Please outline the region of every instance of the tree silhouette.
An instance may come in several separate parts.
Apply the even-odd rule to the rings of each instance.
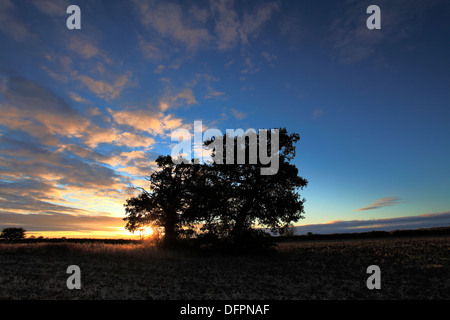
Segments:
[[[200,164],[182,162],[176,165],[170,156],[159,156],[156,161],[159,169],[149,177],[150,187],[149,191],[144,190],[137,196],[128,199],[125,205],[127,229],[132,232],[148,225],[152,225],[163,229],[163,244],[171,246],[180,235],[193,230],[194,226],[201,225],[201,235],[211,235],[216,238],[231,238],[235,244],[243,244],[248,234],[255,235],[255,227],[264,227],[281,234],[293,223],[304,217],[304,200],[300,197],[299,190],[307,186],[307,181],[298,175],[298,169],[290,162],[295,156],[295,144],[300,138],[298,134],[288,134],[286,128],[278,129],[277,141],[278,149],[271,149],[275,143],[271,134],[267,140],[261,139],[260,133],[253,136],[254,140],[240,137],[231,137],[225,134],[221,140],[210,139],[204,145],[212,150],[212,155],[216,162]],[[263,148],[269,157],[278,162],[276,174],[262,174],[268,166],[267,161],[258,159],[251,161],[252,153]],[[219,152],[220,147],[229,152]]]
[[[6,228],[2,229],[2,233],[0,234],[0,238],[2,238],[9,242],[19,240],[26,238],[25,237],[26,230],[24,228],[20,227],[8,227],[10,228]]]
[[[282,233],[291,223],[303,218],[304,208],[303,204],[305,200],[300,197],[299,190],[305,188],[308,182],[298,175],[298,169],[290,162],[295,156],[295,144],[300,138],[298,134],[288,134],[286,128],[279,128],[278,132],[279,144],[277,154],[279,165],[277,174],[261,175],[261,169],[268,167],[259,159],[253,164],[248,163],[252,150],[251,139],[240,139],[236,136],[232,139],[225,134],[223,138],[223,150],[227,150],[227,144],[233,143],[234,164],[218,164],[217,160],[212,164],[205,166],[205,177],[210,181],[204,183],[205,186],[210,186],[208,192],[200,192],[214,201],[208,201],[204,198],[203,212],[208,212],[206,221],[213,221],[217,223],[209,223],[211,231],[219,229],[222,233],[225,229],[228,235],[239,236],[257,226],[269,228],[273,232]],[[271,157],[272,134],[267,136],[267,141],[263,141],[258,132],[255,139],[258,151],[264,142],[269,145],[265,148]],[[240,148],[245,156],[245,164],[238,164],[238,152]],[[206,147],[217,146],[214,142],[215,138],[205,142]],[[227,153],[223,152],[223,163],[226,163]],[[212,150],[212,157],[217,156],[217,150]]]
[[[182,230],[182,226],[187,223],[183,219],[183,211],[186,205],[186,190],[184,181],[192,174],[192,167],[186,164],[180,164],[176,165],[172,160],[171,156],[159,156],[156,160],[159,170],[155,171],[148,179],[150,183],[150,187],[149,191],[142,189],[142,193],[127,200],[125,205],[126,217],[124,219],[127,223],[125,228],[130,231],[133,232],[146,226],[151,225],[163,229],[163,245],[171,246]]]

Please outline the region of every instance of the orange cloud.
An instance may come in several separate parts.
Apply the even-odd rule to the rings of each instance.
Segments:
[[[111,100],[116,98],[120,95],[122,91],[130,82],[130,74],[125,74],[119,76],[114,79],[112,83],[100,80],[96,80],[86,75],[78,75],[76,78],[85,86],[92,92],[96,94],[99,97],[106,100]]]
[[[133,129],[145,132],[152,134],[159,134],[161,135],[165,133],[165,131],[170,130],[177,128],[182,125],[182,119],[174,118],[170,115],[165,115],[161,112],[152,112],[149,110],[138,109],[130,110],[119,111],[115,111],[108,109],[113,118],[115,122],[121,125],[126,125],[132,127]]]
[[[89,124],[89,120],[82,116],[73,108],[61,98],[34,82],[23,78],[9,78],[5,86],[2,91],[7,99],[7,103],[0,104],[0,110],[2,114],[0,122],[12,129],[22,129],[34,136],[41,137],[47,135],[58,134],[68,136],[77,136],[85,130]],[[30,130],[30,126],[33,126],[33,130]]]

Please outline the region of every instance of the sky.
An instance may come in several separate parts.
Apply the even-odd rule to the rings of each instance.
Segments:
[[[122,238],[133,236],[124,229],[124,202],[137,191],[134,187],[149,187],[145,177],[154,172],[156,156],[170,154],[175,142],[171,140],[171,132],[181,127],[193,131],[194,121],[202,121],[203,128],[230,129],[285,128],[300,135],[294,161],[301,176],[310,182],[301,194],[305,199],[305,217],[296,224],[298,233],[328,233],[421,228],[450,225],[450,4],[446,1],[266,1],[200,0],[196,1],[40,0],[0,0],[0,222],[0,227],[21,226],[28,230],[28,235],[51,237]],[[374,4],[380,7],[381,29],[367,29],[367,7]],[[68,29],[66,8],[77,4],[81,12],[81,29]]]

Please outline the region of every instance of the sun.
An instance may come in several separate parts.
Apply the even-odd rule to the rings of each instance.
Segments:
[[[140,238],[147,239],[147,238],[151,238],[155,235],[155,231],[154,230],[151,226],[146,226],[148,227],[144,227],[139,230],[139,234]]]

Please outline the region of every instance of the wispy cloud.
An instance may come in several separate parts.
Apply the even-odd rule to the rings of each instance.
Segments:
[[[215,24],[216,42],[219,49],[229,49],[235,47],[239,42],[245,45],[249,44],[249,38],[257,36],[267,21],[269,21],[273,13],[279,9],[278,3],[274,2],[260,3],[254,7],[251,12],[244,12],[242,19],[235,9],[233,0],[223,0],[219,1],[210,1],[212,15],[214,18]]]
[[[70,4],[70,2],[66,0],[57,0],[59,1],[51,0],[41,0],[39,1],[32,1],[31,3],[39,10],[47,15],[52,16],[67,16],[66,12],[67,8]]]
[[[157,31],[161,36],[170,38],[182,44],[190,50],[195,50],[206,43],[210,42],[211,36],[207,28],[191,21],[183,14],[183,10],[178,4],[165,2],[135,1],[136,6],[140,16],[140,20],[143,25]]]
[[[84,58],[89,59],[100,55],[100,49],[92,42],[86,37],[82,37],[78,36],[79,37],[72,36],[68,42],[68,49],[78,54]]]
[[[266,3],[260,3],[255,7],[251,13],[245,13],[243,19],[239,32],[242,43],[247,44],[249,43],[249,38],[257,35],[265,24],[271,17],[273,13],[279,9],[278,3],[274,2],[270,2]]]
[[[74,92],[69,92],[69,95],[72,100],[79,103],[90,103],[90,101],[82,97],[76,93]]]
[[[96,80],[91,77],[87,75],[78,75],[77,79],[92,92],[96,94],[99,97],[106,100],[111,100],[117,98],[125,87],[130,84],[130,80],[131,74],[127,73],[115,77],[112,81],[100,80]]]
[[[382,198],[375,201],[369,205],[369,206],[353,210],[356,211],[361,211],[377,209],[389,206],[393,206],[398,204],[401,203],[401,199],[398,197],[385,197],[387,198]]]
[[[5,125],[11,129],[17,129],[26,131],[32,135],[38,137],[55,134],[75,136],[81,134],[88,125],[89,121],[80,115],[77,110],[72,107],[63,99],[35,82],[22,78],[8,78],[2,92],[8,101],[0,105],[1,114],[0,123]],[[25,124],[29,126],[22,126]]]
[[[188,105],[194,104],[198,104],[198,102],[195,97],[192,90],[193,89],[187,88],[177,94],[176,99],[184,99]]]
[[[261,56],[264,57],[271,66],[274,66],[274,64],[278,59],[276,55],[272,53],[267,52],[263,52],[262,51]]]
[[[116,123],[127,126],[139,131],[146,132],[153,135],[157,134],[162,135],[167,131],[181,126],[183,120],[175,118],[171,115],[167,115],[161,112],[156,112],[146,109],[133,108],[133,109],[122,110],[116,111],[109,109],[109,111]]]
[[[316,120],[317,119],[323,116],[324,115],[324,111],[321,109],[315,109],[312,114],[312,119]]]
[[[30,28],[22,19],[20,14],[20,10],[14,5],[12,1],[8,0],[1,0],[0,5],[0,31],[13,39],[17,41],[23,41],[29,38],[34,34],[29,30]]]
[[[366,26],[366,21],[369,16],[366,12],[368,3],[355,0],[349,0],[340,7],[340,11],[335,14],[336,18],[329,27],[327,39],[332,46],[332,56],[346,64],[350,64],[371,59],[377,63],[384,61],[383,57],[385,53],[386,44],[397,42],[411,36],[415,30],[421,26],[420,22],[423,17],[425,12],[431,7],[440,5],[441,1],[412,1],[406,6],[401,2],[395,2],[383,0],[378,1],[377,5],[381,8],[381,30],[369,30]]]
[[[235,118],[237,120],[241,120],[245,118],[246,116],[247,115],[243,112],[235,109],[236,108],[231,108],[230,110]]]
[[[215,31],[217,36],[216,41],[217,45],[219,49],[228,49],[234,47],[238,43],[239,39],[239,34],[238,30],[241,24],[238,20],[238,16],[233,7],[234,1],[232,0],[222,0],[218,1],[212,1],[210,2],[212,14],[215,20]]]
[[[279,5],[275,2],[258,3],[253,9],[240,13],[236,10],[234,0],[228,0],[210,1],[208,6],[201,7],[195,4],[190,6],[189,10],[183,10],[179,4],[168,2],[161,3],[152,1],[143,1],[135,0],[134,2],[139,13],[141,23],[148,28],[156,31],[160,35],[171,39],[183,45],[188,49],[194,51],[202,47],[207,47],[213,43],[218,50],[225,50],[233,48],[239,43],[246,45],[250,44],[250,39],[257,36],[265,25],[271,18],[274,12],[279,10]],[[160,57],[161,53],[157,45],[143,40],[140,45],[148,57]],[[208,24],[213,21],[213,32],[209,31]]]
[[[101,215],[90,214],[90,215],[83,214],[53,213],[29,214],[20,214],[9,212],[0,212],[0,225],[19,225],[24,227],[28,231],[62,231],[83,232],[106,231],[111,232],[115,228],[123,228],[123,222],[122,218],[118,217],[109,216],[105,214]]]
[[[333,221],[328,223],[305,225],[295,227],[295,234],[305,234],[309,232],[320,234],[345,233],[362,232],[366,232],[374,230],[381,231],[388,231],[406,229],[411,229],[446,226],[450,226],[450,211],[439,213],[431,213],[420,215],[403,217],[389,218],[383,219],[363,220]]]
[[[215,90],[211,87],[208,87],[207,90],[207,94],[205,95],[205,99],[219,98],[224,96],[225,94],[225,92],[220,92]]]

